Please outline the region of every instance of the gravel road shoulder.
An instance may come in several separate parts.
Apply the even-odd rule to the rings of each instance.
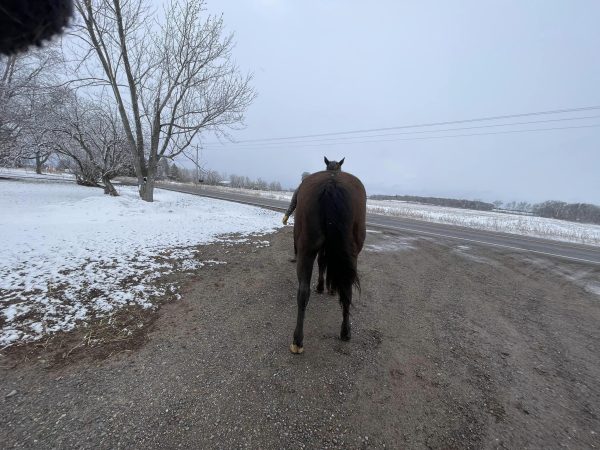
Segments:
[[[8,448],[358,448],[600,448],[600,290],[600,271],[592,267],[485,248],[388,233],[368,233],[367,245],[359,260],[362,294],[356,295],[352,314],[353,338],[348,344],[337,339],[342,316],[336,298],[312,293],[307,312],[304,355],[294,356],[288,350],[295,320],[295,265],[287,260],[291,257],[291,227],[269,236],[270,247],[233,246],[217,249],[226,264],[203,268],[185,279],[181,299],[162,306],[142,345],[104,359],[80,358],[67,365],[45,366],[40,359],[14,365],[1,361],[0,442]],[[216,246],[207,246],[207,256],[215,253]]]

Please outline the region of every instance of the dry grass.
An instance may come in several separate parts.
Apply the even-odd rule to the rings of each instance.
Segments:
[[[119,353],[131,351],[143,345],[147,340],[147,335],[158,316],[157,310],[147,309],[139,307],[131,307],[118,310],[112,316],[90,321],[84,327],[80,327],[74,331],[54,333],[41,340],[12,346],[2,351],[3,358],[15,365],[25,362],[43,359],[46,368],[53,368],[85,358],[104,359]]]

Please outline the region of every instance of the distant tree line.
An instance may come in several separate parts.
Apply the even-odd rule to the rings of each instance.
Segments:
[[[397,200],[440,206],[487,211],[495,210],[507,211],[549,218],[586,223],[600,224],[600,206],[583,203],[568,203],[560,201],[547,201],[537,204],[533,204],[523,201],[519,202],[513,201],[505,203],[501,201],[497,200],[492,203],[488,203],[476,200],[453,199],[443,198],[400,195],[373,195],[368,198],[376,200]]]
[[[248,177],[234,174],[229,175],[212,170],[200,169],[198,175],[196,168],[179,167],[174,161],[170,163],[168,159],[162,158],[159,162],[157,172],[157,180],[162,181],[168,180],[178,182],[198,182],[208,185],[224,185],[236,188],[262,190],[281,191],[282,189],[280,182],[268,182],[260,178],[255,180]]]
[[[496,209],[514,212],[529,214],[542,217],[578,222],[600,224],[600,207],[592,204],[580,203],[568,203],[560,201],[553,200],[535,204],[525,202],[517,202],[513,201],[505,203],[498,201],[494,202]]]
[[[189,182],[204,182],[201,175],[199,175],[197,180],[197,173],[196,168],[179,167],[175,162],[170,161],[166,158],[161,158],[157,166],[156,179],[160,181]]]
[[[592,204],[580,203],[575,203],[569,204],[565,202],[557,201],[547,201],[533,206],[533,214],[537,216],[586,223],[600,224],[600,207]]]
[[[257,180],[253,180],[246,176],[240,176],[232,173],[229,177],[229,186],[236,188],[242,188],[258,190],[262,190],[281,191],[282,189],[280,182],[268,182],[259,177]]]
[[[499,209],[513,212],[528,213],[532,213],[534,205],[528,202],[524,201],[519,202],[513,201],[505,203],[501,201],[497,200],[493,202],[496,209]]]
[[[374,195],[369,198],[376,200],[396,200],[420,203],[437,206],[441,206],[475,210],[490,211],[495,208],[494,204],[476,200],[455,199],[431,197],[427,197],[403,195]]]

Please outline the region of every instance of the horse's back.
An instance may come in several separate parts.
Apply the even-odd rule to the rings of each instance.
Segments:
[[[349,173],[345,172],[319,171],[306,177],[301,184],[298,191],[298,202],[301,197],[314,198],[324,190],[327,186],[341,187],[349,190],[351,195],[360,203],[366,204],[366,192],[363,184],[357,177]]]
[[[356,253],[361,251],[366,232],[366,193],[363,183],[355,176],[346,172],[321,171],[312,174],[304,179],[299,188],[298,192],[295,222],[298,226],[296,236],[303,228],[307,233],[309,229],[313,241],[320,241],[320,232],[324,232],[323,227],[323,219],[332,208],[341,209],[344,213],[349,214],[348,221],[352,226],[352,231],[357,248]]]

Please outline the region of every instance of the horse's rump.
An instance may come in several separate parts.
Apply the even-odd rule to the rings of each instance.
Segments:
[[[348,173],[324,171],[313,174],[303,181],[298,192],[298,202],[295,221],[295,242],[299,253],[304,252],[313,253],[319,251],[324,251],[328,282],[334,290],[353,285],[360,286],[356,268],[356,259],[362,248],[365,236],[366,193],[359,179]]]

